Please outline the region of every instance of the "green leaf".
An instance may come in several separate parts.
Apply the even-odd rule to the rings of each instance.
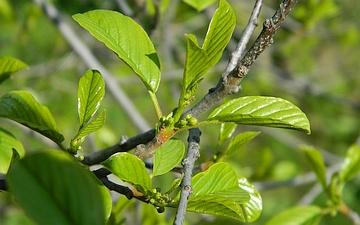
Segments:
[[[105,94],[105,83],[99,71],[93,70],[88,70],[81,78],[79,82],[78,93],[78,111],[80,122],[80,129],[88,123],[92,116],[96,113],[99,108],[103,98]]]
[[[321,208],[320,208],[316,206],[311,205],[307,206],[297,206],[286,210],[277,215],[267,222],[266,225],[314,225],[318,224],[322,216]]]
[[[103,110],[102,112],[91,121],[88,123],[79,131],[78,138],[81,138],[86,136],[96,131],[102,127],[105,122],[106,118],[106,110]]]
[[[188,211],[231,217],[245,222],[248,217],[245,203],[247,203],[251,201],[250,193],[254,191],[251,190],[243,189],[239,184],[236,174],[229,164],[224,162],[220,162],[212,165],[209,169],[194,176],[192,182],[193,184],[194,194],[190,196],[187,208]]]
[[[49,138],[58,144],[60,144],[64,139],[53,117],[48,108],[39,104],[29,92],[25,91],[12,91],[4,95],[0,100],[0,117],[8,118],[32,129]]]
[[[211,21],[209,25],[208,29],[203,46],[200,48],[195,36],[191,34],[186,34],[187,47],[186,60],[184,74],[184,80],[183,84],[186,89],[193,83],[197,81],[217,63],[221,57],[223,52],[231,37],[236,24],[236,19],[234,15],[233,11],[226,1],[221,0],[219,6],[215,12]]]
[[[11,133],[1,128],[0,129],[0,173],[6,174],[8,170],[12,160],[13,154],[14,156],[13,149],[17,149],[16,150],[21,157],[24,156],[25,152],[23,146],[20,141],[15,138]]]
[[[237,124],[233,123],[222,123],[220,128],[220,132],[218,142],[219,147],[221,145],[227,140],[231,137],[237,126]]]
[[[84,126],[82,128],[77,134],[71,141],[71,147],[76,149],[79,146],[84,142],[85,138],[85,137],[101,128],[105,122],[106,116],[106,110],[103,110],[102,112],[91,121]]]
[[[125,16],[118,12],[106,10],[94,10],[81,14],[74,14],[73,19],[89,32],[97,39],[103,43],[120,58],[132,68],[135,73],[139,76],[149,91],[156,92],[160,82],[160,63],[154,47],[148,36],[141,26],[140,26],[133,20],[129,17]]]
[[[171,139],[168,141],[163,145],[156,149],[154,159],[153,176],[156,176],[167,173],[180,163],[184,156],[185,152],[185,147],[184,143],[180,140],[176,139]]]
[[[245,133],[241,133],[238,135],[233,139],[232,139],[227,148],[225,153],[227,157],[233,154],[237,151],[243,148],[244,145],[246,144],[259,134],[261,132],[243,132]]]
[[[195,36],[191,34],[187,34],[186,37],[186,58],[184,72],[183,80],[184,90],[188,89],[190,85],[200,79],[203,74],[212,67],[207,67],[207,55],[204,50],[199,47],[198,44],[197,40]]]
[[[7,79],[13,74],[23,69],[28,67],[25,63],[15,58],[6,56],[0,58],[0,83]]]
[[[236,19],[233,11],[230,5],[224,0],[220,0],[219,5],[217,9],[214,14],[209,26],[204,42],[203,47],[202,47],[208,55],[207,67],[211,68],[218,62],[222,55],[224,50],[230,39],[235,28],[236,23]]]
[[[310,124],[305,114],[297,107],[284,99],[272,97],[253,96],[249,96],[231,100],[218,107],[209,115],[208,120],[222,122],[233,122],[239,124],[253,125],[283,128],[298,130],[303,131],[310,134]]]
[[[250,196],[250,201],[246,202],[242,207],[243,210],[246,217],[246,221],[248,222],[252,222],[256,220],[257,220],[261,213],[262,209],[262,200],[260,194],[256,188],[255,187],[255,186],[248,182],[249,181],[245,178],[240,178],[239,177],[238,182],[239,187],[246,191]]]
[[[17,162],[11,167],[7,176],[10,190],[14,195],[17,201],[22,207],[28,215],[32,217],[37,223],[46,225],[51,224],[58,225],[69,224],[104,224],[109,216],[111,209],[111,198],[108,191],[104,192],[104,188],[91,172],[87,170],[67,154],[59,151],[49,151],[32,154],[26,157]]]
[[[146,170],[144,162],[137,157],[131,154],[122,152],[121,153],[117,153],[113,155],[101,164],[119,178],[123,181],[128,183],[132,185],[139,191],[144,194],[147,194],[147,192],[151,191],[152,183],[151,185],[151,180]]]
[[[304,146],[300,146],[300,149],[305,155],[309,161],[311,165],[311,166],[315,173],[317,177],[318,182],[322,185],[323,189],[325,190],[327,186],[326,173],[326,167],[322,156],[319,150],[311,146],[307,146],[303,145]]]
[[[216,0],[182,0],[186,3],[197,10],[198,12],[199,10],[199,12],[203,10],[212,4],[216,2]]]
[[[339,174],[341,182],[346,182],[352,179],[356,176],[357,176],[360,170],[360,146],[358,145],[353,145],[348,149],[344,160]]]

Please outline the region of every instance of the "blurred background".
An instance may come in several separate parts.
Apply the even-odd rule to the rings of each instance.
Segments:
[[[255,63],[242,83],[242,90],[235,97],[253,95],[276,96],[290,101],[301,108],[310,119],[312,134],[308,135],[295,131],[247,126],[238,126],[236,132],[261,131],[259,135],[228,161],[235,167],[239,176],[245,176],[259,188],[263,199],[263,211],[258,221],[251,224],[263,224],[274,215],[291,206],[304,203],[326,205],[326,198],[319,191],[313,179],[309,179],[310,165],[299,150],[299,145],[311,145],[322,150],[327,166],[334,169],[342,159],[350,145],[360,142],[360,2],[349,0],[303,0],[298,2],[276,35],[273,45],[265,51]],[[154,127],[157,117],[151,101],[142,83],[126,64],[72,20],[71,15],[95,9],[109,9],[118,11],[135,19],[149,34],[161,59],[162,79],[157,95],[164,113],[169,113],[177,104],[185,56],[185,33],[195,34],[201,45],[217,3],[213,4],[200,13],[182,1],[120,0],[52,0],[51,3],[61,11],[63,20],[87,46],[99,61],[116,79],[119,87],[124,91],[147,122],[143,127]],[[40,103],[47,106],[53,114],[64,136],[69,140],[77,131],[77,87],[79,78],[88,68],[54,23],[46,16],[39,5],[30,0],[0,0],[0,56],[11,56],[21,60],[29,65],[29,69],[19,72],[0,86],[0,96],[11,90],[24,89],[30,91]],[[108,91],[101,107],[107,110],[107,120],[105,126],[91,137],[85,147],[84,154],[113,145],[124,135],[131,137],[143,131],[131,123],[130,116]],[[229,54],[233,51],[252,10],[254,1],[244,0],[227,0],[236,13],[237,25],[232,38],[220,61],[206,76],[200,85],[197,100],[216,84],[229,59]],[[174,210],[170,209],[159,215],[152,206],[130,202],[121,197],[117,207],[124,207],[125,211],[121,216],[127,219],[125,224],[172,224]],[[27,152],[39,150],[49,143],[22,126],[0,119],[1,126],[10,131],[23,143]],[[32,224],[19,208],[8,205],[15,200],[7,193],[0,193],[0,224]],[[220,125],[202,128],[203,135],[201,141],[202,155],[198,163],[208,161],[217,150],[216,145]],[[360,179],[356,178],[345,187],[344,196],[346,202],[355,212],[360,213]],[[187,213],[188,224],[240,224],[236,220],[220,217],[214,217]],[[269,0],[264,2],[260,17],[260,25],[275,12],[281,1]],[[339,214],[334,217],[326,216],[320,224],[353,224],[347,217]],[[173,177],[166,175],[155,181],[168,188]],[[253,42],[263,27],[259,26],[253,34]],[[186,140],[187,132],[177,136]]]

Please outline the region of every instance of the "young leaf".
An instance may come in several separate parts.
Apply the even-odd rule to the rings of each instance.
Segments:
[[[28,67],[25,63],[19,60],[12,57],[8,57],[6,56],[0,58],[0,84],[5,80],[7,79],[13,74],[23,69]]]
[[[79,82],[78,93],[78,111],[80,122],[80,129],[88,123],[92,116],[96,113],[100,106],[102,100],[105,94],[105,83],[99,71],[93,70],[88,70],[81,78]]]
[[[230,39],[235,28],[236,23],[236,19],[233,11],[230,5],[224,0],[220,0],[219,5],[217,9],[214,14],[209,26],[204,42],[203,47],[202,47],[208,55],[207,67],[211,68],[218,62],[222,55],[224,50]]]
[[[320,220],[322,215],[321,208],[318,207],[313,205],[308,205],[310,206],[297,206],[286,210],[277,215],[267,222],[266,225],[316,225],[318,224]]]
[[[23,146],[20,141],[15,138],[11,133],[1,128],[0,129],[0,173],[5,174],[6,174],[11,163],[12,158],[13,154],[13,149],[17,149],[16,150],[21,157],[24,156],[25,152]]]
[[[78,134],[78,138],[81,138],[86,136],[96,131],[102,127],[105,122],[106,116],[106,110],[103,110],[102,112],[91,121],[84,126],[79,132]]]
[[[216,2],[216,0],[182,0],[186,3],[197,10],[198,12],[199,10],[199,12],[203,10],[212,4]]]
[[[32,129],[49,138],[58,144],[60,144],[64,139],[63,135],[61,134],[53,117],[48,108],[39,104],[29,92],[25,91],[11,91],[3,96],[0,100],[0,117],[8,118]]]
[[[200,79],[207,67],[207,55],[204,50],[199,47],[198,44],[197,40],[195,36],[191,34],[187,34],[186,37],[186,57],[184,73],[183,82],[184,87],[185,91],[193,82],[195,82]]]
[[[220,146],[227,140],[231,137],[237,126],[237,124],[233,123],[222,123],[220,128],[220,132],[219,136],[218,145]]]
[[[273,97],[251,96],[234,99],[227,102],[217,108],[209,115],[208,120],[222,122],[233,122],[239,124],[253,125],[283,128],[298,130],[303,131],[310,134],[310,124],[305,114],[297,107],[288,101],[278,98]]]
[[[71,147],[76,149],[79,146],[84,142],[85,138],[85,137],[94,132],[102,127],[105,121],[106,117],[106,110],[103,110],[102,112],[91,121],[84,126],[82,128],[77,134],[71,141]]]
[[[10,190],[14,195],[17,201],[22,207],[28,215],[32,217],[38,224],[93,224],[104,225],[106,220],[110,214],[111,198],[109,192],[104,188],[90,171],[87,170],[67,154],[57,151],[48,151],[33,154],[23,158],[17,162],[11,167],[7,176]]]
[[[144,162],[137,157],[131,154],[122,152],[121,153],[117,153],[113,155],[101,164],[119,178],[123,181],[128,183],[132,185],[139,191],[144,194],[147,194],[148,191],[151,191],[151,180],[146,170]]]
[[[97,39],[106,45],[111,50],[121,58],[124,62],[128,64],[144,83],[148,90],[155,93],[159,85],[160,79],[160,63],[154,47],[148,36],[141,26],[140,26],[133,20],[129,17],[125,16],[118,12],[106,10],[94,10],[81,14],[74,14],[73,19],[89,32]]]
[[[348,149],[340,171],[340,174],[339,174],[341,182],[346,182],[352,179],[359,173],[360,169],[360,146],[356,145],[353,145]]]
[[[229,4],[224,0],[220,0],[219,6],[215,12],[211,21],[209,25],[207,33],[202,48],[199,47],[197,40],[195,36],[190,34],[186,35],[187,45],[187,50],[183,85],[187,88],[194,82],[198,80],[216,64],[221,57],[223,52],[231,37],[236,24],[236,19],[234,15],[233,11]]]
[[[260,194],[256,188],[255,187],[255,186],[248,182],[249,181],[245,178],[239,178],[238,180],[238,184],[240,188],[246,191],[250,195],[250,199],[248,202],[244,203],[244,206],[242,206],[246,219],[247,222],[252,222],[256,220],[257,220],[261,213],[262,209],[262,200]]]
[[[194,194],[190,196],[187,209],[189,211],[225,216],[237,219],[245,222],[249,220],[252,221],[256,219],[259,215],[261,210],[261,200],[258,193],[253,186],[249,184],[245,181],[237,178],[236,174],[229,164],[222,162],[212,165],[207,171],[199,173],[193,177],[193,184]]]
[[[227,148],[225,153],[227,157],[233,154],[237,151],[241,149],[246,144],[259,134],[261,132],[243,132],[245,133],[241,133],[238,135],[233,139],[232,139]]]
[[[317,177],[318,182],[322,185],[323,189],[325,190],[327,186],[326,173],[326,166],[325,166],[323,158],[319,150],[313,147],[302,145],[304,146],[300,146],[300,149],[305,155],[309,161],[311,165],[311,166],[315,173]]]
[[[153,172],[153,176],[157,176],[168,172],[181,162],[182,159],[185,153],[185,148],[184,144],[181,140],[175,139],[170,139],[170,140],[165,143],[165,144],[161,146],[155,151]]]

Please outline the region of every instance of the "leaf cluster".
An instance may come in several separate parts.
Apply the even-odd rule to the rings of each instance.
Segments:
[[[144,29],[132,19],[118,12],[106,10],[96,10],[74,15],[73,19],[126,63],[141,80],[153,101],[159,120],[156,126],[156,135],[152,141],[138,146],[135,150],[135,155],[125,152],[113,154],[101,163],[108,173],[116,176],[130,188],[130,196],[152,205],[160,212],[164,212],[164,207],[178,207],[180,199],[177,187],[181,184],[181,178],[174,180],[167,191],[163,192],[157,186],[153,186],[152,178],[168,173],[181,163],[184,158],[186,147],[182,141],[173,137],[179,132],[213,124],[221,124],[218,147],[230,139],[227,147],[219,151],[206,166],[205,170],[192,176],[193,195],[188,199],[187,211],[225,216],[245,222],[256,221],[262,210],[262,202],[259,192],[246,178],[238,176],[233,168],[224,160],[237,152],[248,142],[256,136],[259,132],[244,132],[232,138],[232,134],[238,124],[262,126],[298,130],[310,134],[310,125],[306,116],[297,106],[281,98],[258,96],[247,96],[227,101],[211,111],[208,117],[203,121],[185,112],[185,108],[193,104],[198,87],[206,74],[219,60],[232,35],[236,24],[234,12],[226,0],[221,0],[212,18],[201,48],[195,35],[186,34],[186,53],[180,97],[177,106],[165,117],[155,96],[160,85],[161,77],[160,61],[154,46]],[[89,70],[80,78],[77,95],[79,123],[76,134],[71,139],[68,146],[64,146],[65,139],[49,109],[36,101],[30,92],[21,90],[8,92],[0,100],[0,116],[21,124],[52,140],[62,151],[47,150],[25,156],[24,146],[9,132],[0,128],[2,163],[1,172],[6,173],[10,190],[27,213],[39,224],[105,224],[111,215],[112,207],[106,176],[97,179],[90,169],[81,165],[82,157],[79,153],[87,136],[101,128],[106,120],[106,110],[97,114],[105,94],[105,82],[100,72],[96,70]],[[7,57],[0,59],[0,83],[8,78],[14,73],[26,67],[21,61]],[[352,178],[358,171],[348,167],[339,176],[340,183]],[[154,156],[154,161],[150,175],[142,159]],[[322,177],[325,171],[318,166],[317,175]],[[34,208],[38,199],[44,200]],[[331,196],[339,193],[336,187]],[[89,218],[87,212],[96,212]],[[28,195],[27,189],[31,190],[34,195]],[[320,160],[314,161],[316,165],[321,165]],[[354,161],[346,163],[354,166]],[[322,178],[322,184],[327,181]]]

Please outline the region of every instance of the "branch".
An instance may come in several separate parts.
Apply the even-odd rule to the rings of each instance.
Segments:
[[[181,225],[184,223],[187,205],[189,196],[193,193],[192,185],[191,181],[192,177],[192,173],[194,166],[195,162],[200,156],[199,148],[200,149],[199,143],[200,141],[201,131],[198,129],[189,129],[189,137],[188,139],[189,143],[188,148],[188,152],[186,157],[182,163],[184,167],[184,176],[181,185],[181,191],[179,203],[174,223],[176,225]]]
[[[245,47],[249,40],[251,34],[258,23],[257,20],[261,8],[262,0],[257,0],[254,7],[253,12],[247,26],[244,31],[240,40],[238,46],[232,55],[232,59],[226,69],[223,73],[216,87],[212,88],[207,95],[205,95],[203,99],[185,114],[190,114],[194,117],[197,118],[214,106],[220,103],[223,99],[229,95],[237,93],[241,88],[239,85],[242,80],[247,74],[251,66],[264,50],[273,43],[273,38],[276,32],[280,27],[281,24],[297,1],[298,0],[285,0],[281,3],[279,8],[274,15],[270,19],[266,19],[263,25],[263,29],[262,31],[246,54],[243,56],[241,60],[238,60],[241,56]]]
[[[95,152],[84,157],[85,158],[81,162],[86,165],[93,165],[98,164],[105,160],[113,154],[119,152],[125,152],[129,151],[137,146],[137,145],[147,143],[151,141],[155,136],[155,129],[152,129],[148,131],[128,139],[124,142],[123,143],[115,144],[115,145],[99,151]]]
[[[122,107],[140,132],[144,132],[150,129],[150,127],[146,120],[145,120],[135,107],[130,99],[126,95],[120,87],[113,75],[108,71],[104,67],[96,58],[89,48],[77,35],[73,30],[62,18],[61,14],[58,9],[51,4],[47,3],[42,0],[34,0],[35,3],[42,7],[44,12],[54,23],[57,27],[60,32],[87,66],[90,68],[94,68],[100,71],[106,83],[108,89],[115,99]]]
[[[242,55],[243,55],[247,45],[255,29],[258,25],[258,19],[262,5],[263,0],[257,0],[255,4],[247,25],[243,31],[240,37],[240,39],[235,50],[231,55],[230,57],[230,61],[227,66],[224,73],[229,74],[236,66]]]
[[[104,177],[100,179],[101,181],[109,190],[114,191],[126,196],[129,200],[133,198],[135,198],[142,201],[146,203],[149,203],[149,200],[143,194],[139,192],[135,189],[130,189],[129,187],[120,185],[115,183],[111,181],[106,177]]]

